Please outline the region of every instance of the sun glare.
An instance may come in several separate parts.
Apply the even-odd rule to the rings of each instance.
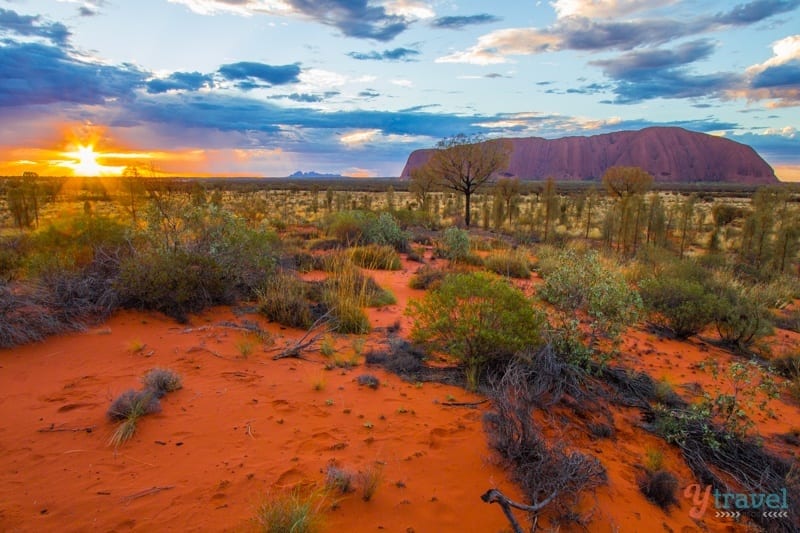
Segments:
[[[101,167],[97,160],[97,156],[92,146],[81,146],[74,152],[78,162],[74,166],[74,171],[77,175],[88,176],[98,176],[101,172]]]

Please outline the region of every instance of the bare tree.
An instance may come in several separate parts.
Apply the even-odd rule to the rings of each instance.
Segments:
[[[438,180],[436,175],[432,170],[430,165],[424,165],[411,171],[409,186],[409,192],[413,193],[419,202],[420,206],[423,211],[428,212],[430,205],[430,195],[438,186]]]
[[[437,176],[444,187],[463,194],[465,199],[465,224],[469,228],[471,219],[471,197],[473,193],[490,180],[494,173],[508,166],[511,143],[507,140],[486,140],[482,137],[477,135],[469,136],[461,134],[437,142],[436,149],[428,163],[430,170]]]

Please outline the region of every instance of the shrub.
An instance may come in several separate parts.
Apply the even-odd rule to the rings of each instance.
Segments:
[[[408,234],[401,229],[396,219],[390,213],[382,213],[376,217],[368,217],[363,231],[365,241],[372,244],[392,246],[397,251],[408,251]]]
[[[332,236],[338,241],[348,245],[367,244],[388,245],[399,251],[407,251],[408,243],[408,235],[401,229],[392,215],[388,213],[383,213],[377,216],[373,213],[359,210],[336,212],[329,217],[327,222],[328,234]]]
[[[708,288],[707,280],[709,276],[709,272],[687,261],[670,266],[656,276],[645,279],[640,284],[640,293],[645,306],[652,311],[651,319],[656,325],[669,329],[677,338],[685,338],[698,333],[711,323],[715,315],[716,297]]]
[[[422,265],[411,278],[409,284],[412,289],[428,289],[438,286],[447,275],[446,271],[432,267],[428,265]]]
[[[723,342],[741,350],[745,350],[758,339],[772,332],[771,314],[767,306],[767,295],[763,285],[745,285],[724,275],[720,275],[715,282],[716,286],[715,290],[717,299],[714,317],[714,323]]]
[[[493,254],[489,256],[484,260],[484,264],[487,269],[498,274],[514,278],[527,279],[530,277],[530,271],[528,259],[524,252],[504,252],[497,254]]]
[[[4,283],[0,283],[0,348],[6,348],[41,340],[50,335],[80,328],[81,324],[76,322],[66,323],[53,313],[51,308],[47,304],[46,298],[27,289],[12,288]]]
[[[449,227],[442,233],[441,246],[437,251],[441,256],[455,262],[461,261],[468,257],[470,253],[470,242],[468,232],[455,227]]]
[[[569,313],[581,310],[587,313],[592,320],[592,327],[595,334],[599,333],[616,338],[623,329],[637,320],[642,305],[640,295],[629,286],[621,272],[613,267],[606,267],[595,252],[580,254],[572,250],[565,250],[558,254],[557,266],[546,276],[545,283],[537,290],[540,296],[560,309]]]
[[[173,392],[182,388],[182,381],[180,375],[169,369],[153,368],[141,379],[146,390],[152,392],[156,399],[165,396],[168,392]]]
[[[134,435],[138,421],[144,415],[160,412],[161,408],[160,403],[152,391],[147,390],[143,391],[128,390],[116,398],[112,403],[107,412],[108,420],[121,422],[110,438],[109,444],[117,447],[130,439]]]
[[[520,291],[501,279],[487,273],[449,274],[438,288],[426,294],[422,301],[410,301],[407,312],[413,319],[412,334],[414,340],[451,355],[460,360],[465,369],[468,383],[473,390],[477,388],[482,370],[487,364],[508,361],[516,352],[541,344],[541,331],[545,321],[543,313],[532,306],[532,302]]]
[[[639,481],[639,488],[648,500],[654,503],[666,511],[672,505],[677,505],[678,503],[675,495],[679,485],[678,479],[670,472],[663,470],[658,470],[654,472],[648,471],[643,475]]]
[[[341,494],[346,494],[354,491],[353,484],[354,474],[348,470],[343,469],[331,464],[326,468],[326,488],[338,491]]]
[[[233,295],[225,279],[225,275],[221,266],[210,257],[181,250],[152,252],[134,256],[123,261],[120,267],[120,274],[115,284],[122,306],[143,309],[149,309],[159,311],[184,323],[189,312],[198,312],[211,305],[229,303],[233,300]]]
[[[361,487],[362,499],[367,502],[371,500],[378,488],[382,477],[382,469],[379,467],[370,465],[360,472],[359,473],[358,477]]]
[[[362,374],[357,377],[357,382],[359,385],[366,386],[372,389],[376,389],[380,386],[380,382],[378,378],[371,374]]]
[[[322,526],[321,508],[323,503],[323,497],[318,493],[303,495],[297,490],[275,496],[262,503],[257,512],[255,520],[260,530],[266,533],[313,533],[320,530]]]
[[[310,327],[314,320],[310,303],[307,296],[308,292],[307,285],[296,276],[287,272],[279,271],[268,277],[262,288],[257,293],[259,311],[270,320],[286,326],[306,329]]]
[[[371,245],[356,247],[350,250],[351,257],[354,263],[361,267],[370,269],[391,270],[399,270],[402,266],[400,258],[395,249],[387,245],[383,245],[369,244]]]

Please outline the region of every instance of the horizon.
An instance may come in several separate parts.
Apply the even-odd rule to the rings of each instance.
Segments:
[[[800,181],[800,33],[800,0],[755,0],[732,3],[718,0],[558,0],[488,6],[479,1],[339,0],[317,3],[294,0],[149,0],[133,3],[105,0],[0,0],[0,175],[119,175],[127,166],[139,166],[154,175],[209,177],[287,177],[298,170],[355,177],[398,177],[409,153],[460,133],[500,137],[544,137],[586,136],[658,126],[677,127],[724,137],[753,147],[783,181]]]

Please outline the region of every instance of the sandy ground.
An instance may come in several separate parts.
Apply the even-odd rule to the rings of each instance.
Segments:
[[[339,497],[325,514],[326,531],[495,532],[509,529],[499,507],[483,504],[478,496],[493,486],[514,497],[519,495],[488,449],[481,422],[485,404],[477,408],[443,406],[446,401],[470,402],[482,399],[460,389],[437,384],[416,385],[362,364],[352,369],[325,370],[320,350],[309,351],[307,360],[271,360],[276,350],[304,333],[267,323],[252,314],[238,316],[229,308],[218,308],[193,318],[190,325],[181,325],[154,313],[120,312],[98,327],[0,353],[0,531],[252,531],[255,509],[268,495],[289,487],[323,485],[328,464],[356,472],[378,467],[382,480],[373,498],[365,503],[358,492]],[[683,499],[668,514],[644,499],[636,486],[647,449],[661,449],[667,467],[681,478],[681,490],[694,481],[675,450],[641,429],[638,411],[614,408],[616,433],[613,439],[591,440],[552,413],[552,438],[566,438],[583,451],[597,456],[608,470],[609,484],[584,497],[576,511],[592,514],[588,531],[740,531],[743,526],[707,515],[703,524],[689,518],[690,503]],[[729,363],[731,355],[703,341],[678,342],[636,330],[626,337],[621,358],[659,379],[666,376],[680,393],[682,385],[698,382],[711,387],[716,382],[695,363],[710,356]],[[116,449],[108,444],[115,426],[104,417],[111,400],[127,389],[140,387],[140,377],[155,366],[180,372],[185,387],[163,398],[161,413],[143,417],[132,440]],[[403,271],[370,273],[397,296],[398,304],[369,311],[375,327],[401,323],[401,334],[408,334],[409,319],[402,314],[407,301],[424,293],[408,289],[408,280],[419,264],[405,262]],[[775,435],[800,426],[800,412],[794,404],[774,402],[778,417],[755,416],[762,434],[773,444]],[[266,346],[238,327],[246,320],[257,322],[272,335]],[[352,337],[336,337],[338,354],[348,358],[354,354]],[[376,391],[356,383],[358,375],[371,372],[382,382]],[[379,346],[386,335],[379,330],[368,337],[365,351]],[[778,341],[791,343],[799,340],[779,332]],[[243,346],[252,346],[252,352],[243,357]]]

